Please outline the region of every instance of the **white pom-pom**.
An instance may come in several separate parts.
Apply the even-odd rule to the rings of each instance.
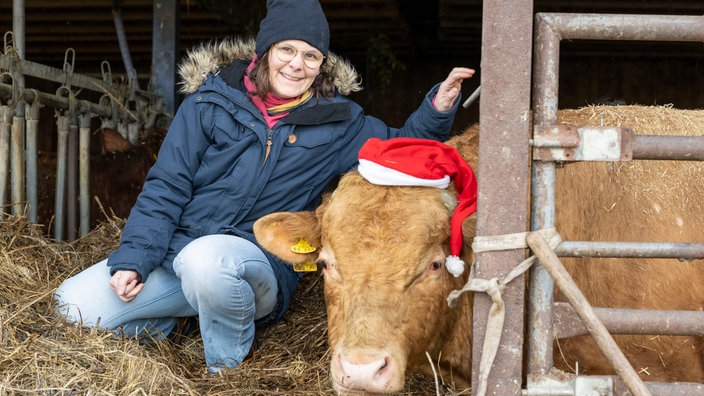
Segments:
[[[464,268],[465,264],[458,256],[451,255],[447,256],[445,265],[448,271],[456,277],[458,277],[464,272]]]

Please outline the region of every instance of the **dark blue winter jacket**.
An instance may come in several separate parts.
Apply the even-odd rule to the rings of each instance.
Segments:
[[[401,129],[391,128],[378,119],[364,114],[360,106],[340,94],[331,99],[313,98],[278,122],[272,130],[268,128],[261,113],[250,100],[243,86],[243,74],[248,62],[244,56],[253,54],[251,43],[225,41],[218,44],[205,45],[190,53],[180,71],[188,94],[180,106],[160,148],[157,160],[148,173],[145,183],[124,227],[119,248],[109,256],[108,265],[112,273],[118,270],[136,270],[144,282],[158,265],[172,271],[172,260],[184,246],[196,238],[211,234],[228,234],[240,236],[256,243],[252,230],[254,221],[271,212],[314,210],[320,202],[321,195],[330,182],[356,165],[359,147],[370,137],[388,138],[402,136],[445,140],[449,135],[459,99],[451,111],[438,113],[431,102],[437,90],[435,85]],[[300,277],[291,267],[267,252],[279,282],[279,303],[274,312],[258,324],[267,324],[279,319],[289,306]],[[353,67],[332,54],[333,70],[339,76],[357,79]],[[346,80],[335,84],[344,92],[356,82]]]

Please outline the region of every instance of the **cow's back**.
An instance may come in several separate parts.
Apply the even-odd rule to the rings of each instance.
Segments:
[[[704,228],[704,165],[697,161],[652,161],[570,163],[558,171],[556,179],[556,226],[563,240],[661,242],[701,242]],[[592,305],[602,307],[642,309],[701,310],[704,303],[704,265],[700,259],[689,262],[672,259],[616,259],[562,258],[563,262]],[[634,368],[645,381],[704,381],[704,366],[702,362],[702,337],[645,336],[615,336]],[[578,125],[631,126],[637,133],[679,135],[696,133],[693,123],[704,127],[704,112],[686,111],[660,107],[619,106],[615,107],[590,107],[560,112],[560,121]],[[567,369],[578,359],[580,372],[590,374],[612,373],[607,362],[589,336],[561,340],[555,358],[556,366]]]

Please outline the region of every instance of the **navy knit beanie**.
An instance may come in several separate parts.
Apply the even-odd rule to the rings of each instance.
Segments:
[[[256,37],[256,53],[260,59],[271,45],[283,40],[302,40],[321,51],[326,56],[328,55],[329,39],[329,30],[328,23],[318,0],[267,0],[267,16],[261,21],[259,31]]]

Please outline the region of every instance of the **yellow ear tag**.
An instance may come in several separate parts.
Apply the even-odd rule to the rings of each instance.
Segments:
[[[295,272],[312,272],[317,270],[317,266],[316,262],[308,260],[305,261],[301,263],[295,263],[293,264],[293,268]]]
[[[317,248],[310,245],[304,238],[300,238],[298,242],[289,249],[293,252],[303,254],[311,253],[317,250]],[[294,263],[293,265],[294,271],[299,272],[312,272],[317,270],[317,264],[313,261],[307,260],[301,263]]]
[[[297,244],[291,246],[290,250],[295,253],[299,253],[304,254],[311,253],[317,250],[317,248],[315,247],[310,246],[308,242],[303,238],[300,238]]]

